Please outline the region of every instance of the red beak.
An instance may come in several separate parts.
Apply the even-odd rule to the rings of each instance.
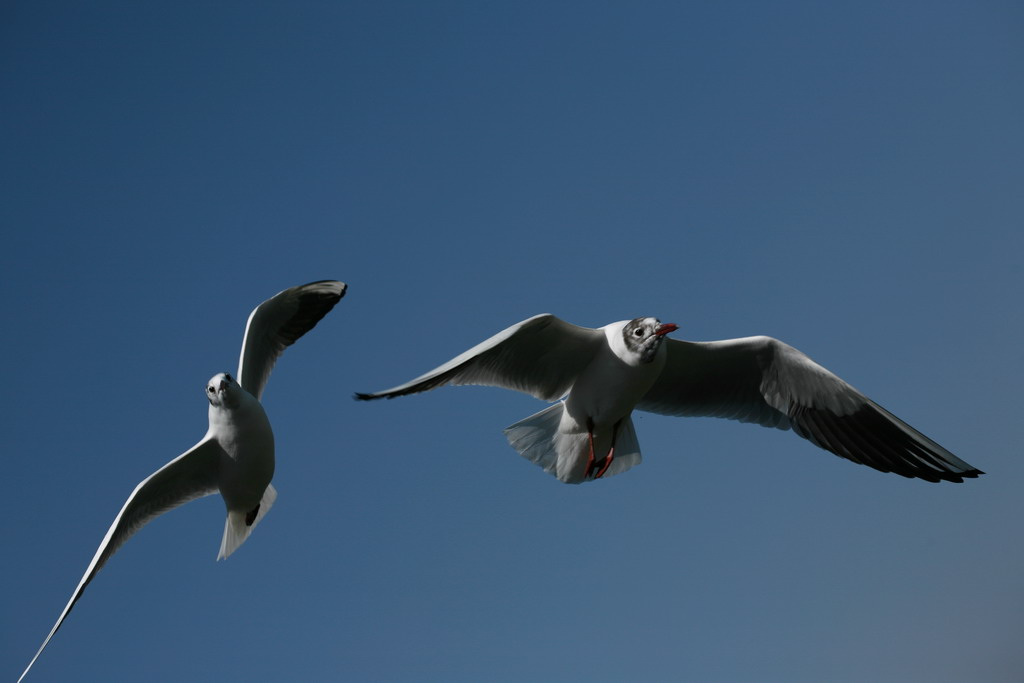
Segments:
[[[654,333],[654,334],[658,336],[662,336],[678,329],[677,325],[671,323],[662,324]]]

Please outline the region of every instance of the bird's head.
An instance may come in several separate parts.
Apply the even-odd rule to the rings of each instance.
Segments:
[[[663,324],[657,319],[652,317],[645,317],[632,320],[625,324],[622,329],[623,340],[627,350],[639,356],[641,362],[648,363],[653,361],[665,337],[669,333],[678,329],[677,325],[669,323]]]
[[[206,395],[209,402],[212,406],[221,407],[234,407],[239,403],[241,388],[232,376],[228,372],[223,372],[215,375],[209,380],[206,386]]]

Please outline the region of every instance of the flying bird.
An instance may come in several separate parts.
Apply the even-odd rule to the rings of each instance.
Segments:
[[[335,281],[320,281],[284,290],[257,306],[249,316],[243,339],[236,379],[226,372],[215,374],[204,389],[209,403],[209,430],[199,442],[140,482],[128,498],[108,530],[72,596],[40,648],[18,680],[22,680],[59,628],[96,574],[119,548],[137,531],[154,518],[189,501],[219,492],[228,510],[218,560],[228,557],[243,543],[272,506],[277,494],[271,482],[275,466],[274,437],[260,399],[273,366],[283,351],[315,326],[345,294],[348,285]]]
[[[393,398],[449,385],[484,385],[516,390],[555,404],[504,429],[509,442],[521,455],[564,482],[576,484],[622,473],[642,460],[631,414],[634,409],[668,415],[720,417],[792,431],[818,446],[844,458],[883,471],[934,482],[958,482],[984,474],[904,422],[798,350],[772,337],[760,336],[709,342],[690,342],[667,337],[678,327],[649,316],[610,324],[598,329],[577,326],[543,313],[509,327],[430,372],[398,386],[375,393],[356,393],[357,400]]]

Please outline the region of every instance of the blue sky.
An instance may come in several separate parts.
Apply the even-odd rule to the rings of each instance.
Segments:
[[[0,9],[0,288],[6,321],[2,359],[4,599],[0,617],[0,671],[13,681],[51,627],[124,499],[142,478],[195,443],[206,430],[205,381],[218,371],[234,371],[246,315],[261,300],[292,285],[330,277],[351,285],[345,300],[279,361],[263,399],[277,436],[277,504],[248,542],[226,562],[215,563],[225,513],[218,497],[193,502],[158,519],[129,541],[92,583],[27,680],[674,681],[1017,681],[1024,673],[1024,557],[1020,410],[1024,187],[1024,9],[1012,2],[434,3],[9,3]],[[961,485],[929,485],[846,463],[790,434],[722,421],[636,414],[643,466],[599,483],[567,487],[514,454],[500,430],[543,406],[530,397],[490,388],[450,388],[390,402],[354,403],[351,393],[387,388],[428,370],[510,324],[542,311],[588,327],[649,314],[679,325],[678,338],[706,340],[768,333],[795,346],[988,475]]]

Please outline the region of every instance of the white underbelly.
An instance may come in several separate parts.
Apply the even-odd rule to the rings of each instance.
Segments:
[[[582,431],[586,431],[588,419],[593,423],[595,430],[609,428],[631,413],[636,404],[650,388],[664,365],[664,357],[661,353],[653,362],[635,366],[626,364],[609,352],[597,357],[576,381],[566,400],[566,419],[577,424]]]
[[[222,453],[220,462],[219,475],[220,492],[229,510],[248,511],[254,508],[260,501],[273,476],[275,467],[275,454],[273,434],[268,421],[264,418],[249,421],[244,429],[235,430],[230,441],[221,440]]]

